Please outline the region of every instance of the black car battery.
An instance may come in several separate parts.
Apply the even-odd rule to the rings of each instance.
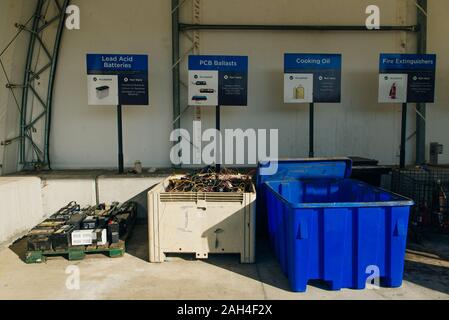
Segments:
[[[109,240],[111,244],[114,244],[119,242],[120,241],[120,237],[119,232],[112,232],[109,236]]]
[[[53,233],[50,237],[52,245],[53,250],[67,250],[70,245],[72,232],[77,228],[73,225],[64,225]]]
[[[96,229],[97,227],[98,221],[97,217],[93,216],[88,216],[83,220],[82,225],[82,229],[86,230],[89,229]]]
[[[119,223],[111,220],[108,224],[107,226],[107,230],[108,238],[110,243],[117,243],[119,242],[120,234],[119,235],[120,228]]]
[[[105,216],[98,216],[97,219],[97,227],[102,229],[106,229],[107,227],[107,225],[109,221],[109,217]]]
[[[75,229],[80,229],[83,221],[86,217],[86,215],[82,213],[78,213],[71,216],[69,220],[67,222],[68,225],[71,225],[75,227]]]
[[[129,231],[130,225],[132,222],[132,217],[131,213],[124,213],[116,215],[115,220],[116,221],[119,223],[119,232],[122,236],[123,235]]]
[[[42,234],[43,235],[36,235],[28,236],[27,239],[27,250],[30,251],[46,251],[51,250],[51,244],[50,235],[46,235]]]

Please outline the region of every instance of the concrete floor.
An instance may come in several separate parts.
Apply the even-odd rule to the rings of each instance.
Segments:
[[[356,290],[329,291],[319,285],[310,285],[306,293],[290,293],[287,279],[282,275],[280,268],[266,244],[258,243],[258,263],[253,265],[241,265],[237,255],[212,256],[208,261],[198,261],[188,258],[172,257],[169,262],[161,264],[151,264],[147,262],[147,250],[146,225],[140,225],[135,228],[132,237],[129,241],[126,255],[122,258],[111,259],[102,255],[90,255],[83,261],[71,262],[61,257],[52,258],[44,264],[27,265],[20,258],[24,252],[24,242],[20,241],[10,246],[0,249],[0,299],[218,299],[222,300],[243,299],[321,299],[449,299],[449,241],[447,237],[438,239],[439,246],[432,246],[430,242],[414,247],[407,255],[404,286],[398,289]],[[80,289],[71,291],[65,287],[68,276],[65,269],[72,265],[78,266],[80,273]]]

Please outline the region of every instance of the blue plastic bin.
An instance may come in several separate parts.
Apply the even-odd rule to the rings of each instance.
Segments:
[[[293,291],[305,292],[309,280],[320,280],[328,282],[332,291],[344,288],[364,289],[369,276],[376,275],[381,278],[383,286],[398,287],[402,285],[408,222],[410,207],[414,204],[411,200],[358,181],[347,179],[351,173],[351,161],[347,159],[308,159],[302,160],[278,161],[279,172],[272,176],[258,176],[259,191],[268,216],[268,225],[271,242],[282,269],[288,278]]]

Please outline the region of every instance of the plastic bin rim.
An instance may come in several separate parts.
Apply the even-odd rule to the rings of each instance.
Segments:
[[[279,181],[276,179],[277,173],[274,175],[260,175],[260,168],[269,166],[272,163],[276,163],[279,165],[292,163],[303,164],[319,163],[323,163],[342,162],[346,164],[346,168],[344,174],[344,178],[350,178],[352,171],[352,159],[345,157],[333,157],[329,158],[296,158],[274,159],[260,160],[258,163],[257,181],[257,185],[261,185],[263,183],[267,181]]]
[[[276,181],[268,181],[264,183],[274,194],[277,198],[283,202],[288,206],[293,209],[316,208],[327,208],[358,207],[377,207],[410,206],[414,206],[414,201],[410,199],[390,191],[386,190],[382,188],[375,187],[361,181],[350,179],[344,179],[354,181],[360,184],[371,187],[374,190],[385,192],[399,198],[398,200],[391,201],[369,202],[336,202],[314,203],[292,203],[286,199],[269,184],[273,183],[286,182],[286,180],[282,180]],[[295,180],[287,180],[288,181],[297,181]]]

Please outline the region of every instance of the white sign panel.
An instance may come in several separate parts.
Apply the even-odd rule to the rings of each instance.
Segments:
[[[115,75],[88,75],[88,105],[119,105],[118,88],[118,77]]]
[[[408,74],[379,74],[379,103],[407,103],[407,98]]]
[[[189,74],[189,99],[188,104],[191,106],[247,106],[248,78],[248,56],[231,56],[191,55],[188,62]]]
[[[313,103],[313,83],[313,74],[284,74],[284,103]]]
[[[215,71],[201,70],[195,71],[189,70],[189,84],[188,88],[189,92],[189,105],[208,106],[214,106],[218,105],[218,92],[219,72]]]

